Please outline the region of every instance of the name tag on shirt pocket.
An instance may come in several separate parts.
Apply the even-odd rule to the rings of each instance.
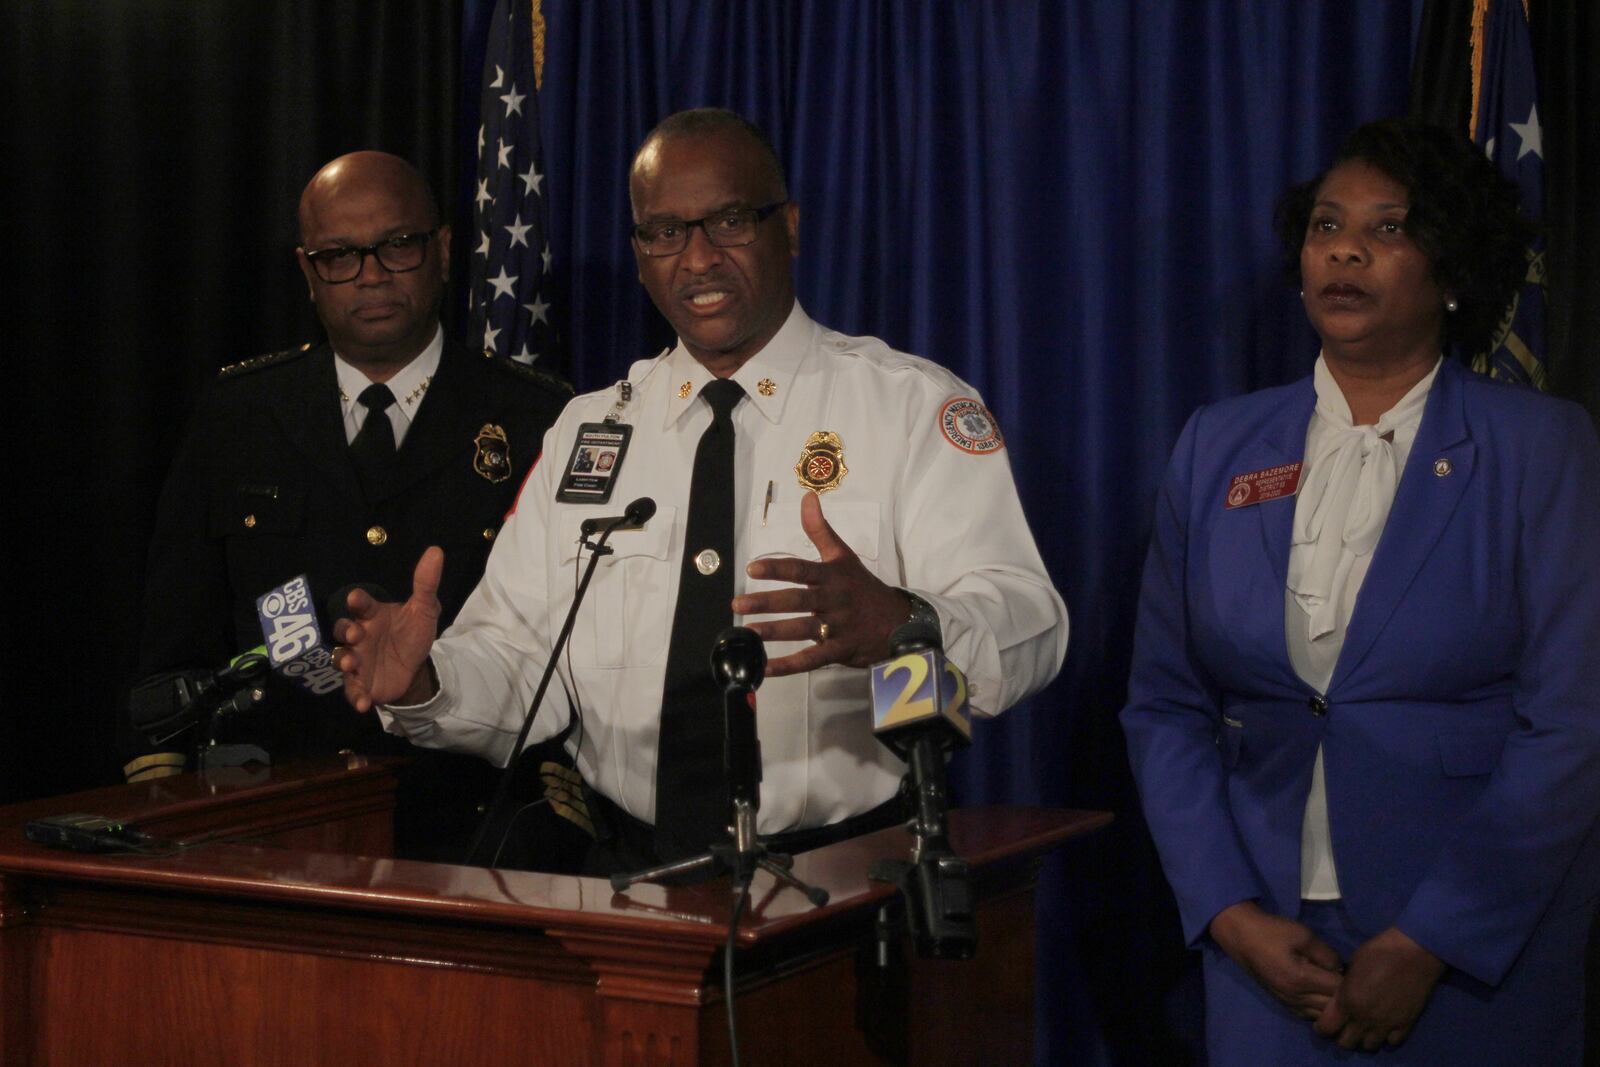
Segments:
[[[641,529],[616,531],[606,543],[614,552],[600,560],[571,638],[574,661],[585,666],[610,669],[651,664],[665,659],[674,609],[676,576],[670,555],[677,522],[677,508],[663,505]],[[579,545],[581,523],[600,514],[595,508],[571,508],[555,524],[563,543],[559,554],[561,573],[554,580],[568,582],[562,591],[571,595],[575,560],[579,580],[590,553]]]
[[[220,488],[212,497],[208,519],[210,536],[214,538],[237,537],[294,536],[302,533],[305,523],[304,490],[302,486],[274,484],[237,483]]]

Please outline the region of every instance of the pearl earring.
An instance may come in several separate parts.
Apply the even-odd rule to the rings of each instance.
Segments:
[[[1459,306],[1457,301],[1454,297],[1446,299],[1444,307],[1448,312],[1453,313],[1457,311]]]

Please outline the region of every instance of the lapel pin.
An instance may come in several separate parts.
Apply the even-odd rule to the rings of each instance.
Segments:
[[[1440,458],[1435,460],[1433,467],[1434,474],[1439,477],[1446,477],[1452,473],[1452,463],[1446,458]]]

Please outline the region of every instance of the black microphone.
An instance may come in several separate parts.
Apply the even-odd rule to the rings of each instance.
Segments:
[[[890,636],[891,659],[872,667],[871,676],[875,733],[883,743],[907,761],[916,810],[911,829],[916,839],[910,862],[884,861],[873,868],[873,877],[896,881],[909,901],[908,913],[915,943],[920,955],[953,959],[968,959],[976,952],[976,932],[968,866],[950,847],[946,822],[949,800],[944,754],[954,746],[971,743],[965,676],[945,659],[939,629],[923,621],[911,621],[896,629]]]
[[[251,691],[269,670],[265,650],[259,647],[234,658],[218,670],[196,669],[166,671],[143,679],[131,688],[128,700],[129,722],[154,745],[162,745],[208,716],[243,709],[234,698],[242,690]],[[256,700],[248,700],[245,706],[254,704]]]
[[[747,801],[753,811],[759,808],[759,788],[762,777],[761,755],[757,728],[755,691],[763,682],[767,659],[763,641],[749,628],[736,626],[725,629],[716,640],[710,658],[713,677],[724,693],[724,767],[732,802]]]
[[[648,497],[642,497],[631,502],[620,516],[590,518],[583,521],[580,528],[581,535],[586,538],[598,533],[641,528],[658,510],[655,501]]]

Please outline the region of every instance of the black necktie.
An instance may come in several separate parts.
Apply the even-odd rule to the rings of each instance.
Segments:
[[[745,392],[729,378],[708,383],[700,393],[713,410],[713,420],[699,441],[694,462],[679,591],[672,626],[662,704],[657,770],[655,844],[663,862],[698,854],[725,835],[729,820],[729,794],[722,763],[722,695],[711,674],[710,656],[717,634],[732,624],[731,600],[734,592],[734,428],[730,414]]]
[[[365,421],[350,446],[352,456],[364,485],[369,485],[391,465],[396,452],[395,440],[391,421],[386,412],[396,400],[387,385],[375,383],[364,389],[357,399],[367,410]]]

